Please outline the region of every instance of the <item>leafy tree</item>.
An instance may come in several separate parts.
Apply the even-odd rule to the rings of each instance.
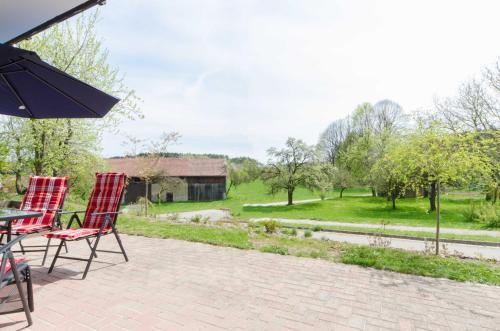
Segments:
[[[422,185],[435,186],[436,190],[436,254],[439,253],[440,202],[440,189],[443,184],[458,185],[466,182],[475,176],[487,174],[490,169],[477,147],[477,145],[471,144],[472,135],[462,135],[450,134],[436,128],[428,129],[423,129],[419,128],[407,137],[407,142],[404,147],[404,157],[406,161],[405,167],[408,174],[410,183],[415,187]]]
[[[343,192],[347,189],[354,186],[356,182],[355,181],[355,180],[352,176],[351,172],[346,169],[345,168],[340,166],[341,167],[335,167],[333,170],[332,176],[333,182],[332,181],[333,187],[333,188],[337,189],[340,191],[339,196],[341,199],[343,196]]]
[[[228,178],[229,184],[226,190],[226,195],[228,195],[231,189],[236,187],[244,183],[248,183],[253,181],[259,178],[261,174],[261,169],[257,161],[249,158],[244,158],[239,164],[231,161],[227,161]]]
[[[319,196],[323,201],[326,197],[327,193],[331,191],[334,187],[335,167],[328,162],[316,163],[312,172],[310,187],[315,189],[319,192]]]
[[[141,118],[134,91],[127,88],[119,71],[108,64],[108,52],[96,35],[96,23],[98,19],[98,11],[87,14],[83,14],[75,21],[58,24],[26,41],[20,42],[19,47],[37,52],[41,58],[63,71],[89,84],[121,99],[121,100],[103,120],[87,119],[66,119],[32,120],[20,118],[8,118],[1,123],[0,132],[9,149],[9,157],[13,165],[12,170],[16,176],[16,190],[22,194],[22,176],[31,173],[38,175],[69,175],[71,179],[72,192],[84,196],[91,190],[93,174],[101,165],[100,148],[101,133],[105,129],[115,129],[122,118]]]
[[[341,177],[346,178],[347,172],[351,173],[349,183],[353,184],[355,183],[368,186],[372,189],[372,195],[377,196],[376,188],[379,180],[372,170],[375,164],[384,154],[385,148],[392,136],[398,135],[401,129],[404,118],[402,109],[400,105],[393,101],[387,99],[378,102],[373,106],[368,103],[364,103],[358,106],[351,117],[349,124],[350,130],[342,143],[337,150],[337,161],[336,165],[342,173]]]
[[[403,194],[410,184],[406,153],[407,149],[407,141],[400,139],[402,140],[393,140],[388,146],[386,151],[382,157],[376,161],[372,169],[372,174],[377,180],[378,191],[387,192],[388,196],[392,203],[392,208],[396,210],[396,199],[402,194]]]
[[[293,205],[293,194],[298,185],[312,189],[315,182],[315,168],[316,157],[315,148],[306,144],[301,140],[293,138],[289,138],[286,142],[285,148],[281,149],[271,148],[267,151],[269,158],[268,164],[264,170],[262,176],[264,183],[268,185],[272,195],[279,191],[284,190],[287,192],[288,200],[288,205]]]

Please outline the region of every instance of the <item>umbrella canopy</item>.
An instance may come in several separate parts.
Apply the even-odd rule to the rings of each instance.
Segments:
[[[119,100],[77,79],[42,61],[36,53],[0,43],[0,114],[32,118],[96,118],[103,117]]]

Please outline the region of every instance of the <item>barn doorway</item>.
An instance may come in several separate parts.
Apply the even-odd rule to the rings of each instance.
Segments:
[[[173,193],[169,192],[167,193],[166,194],[166,202],[173,202]]]

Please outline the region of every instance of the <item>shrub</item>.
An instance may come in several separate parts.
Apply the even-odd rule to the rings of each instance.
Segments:
[[[196,223],[200,223],[201,219],[202,221],[202,216],[197,214],[197,215],[192,216],[190,220],[191,222]]]
[[[484,203],[478,204],[472,203],[462,212],[466,220],[472,222],[477,222],[482,223],[489,227],[500,227],[500,212],[496,206],[488,203]]]
[[[304,237],[307,238],[312,237],[312,232],[310,230],[306,230],[304,233]]]
[[[310,257],[314,258],[318,258],[320,257],[320,253],[317,251],[311,251],[310,253]]]
[[[267,233],[275,233],[278,227],[279,227],[279,223],[277,221],[273,220],[267,220],[260,223],[264,226],[266,234]]]
[[[274,245],[268,245],[260,248],[261,253],[262,252],[278,254],[283,255],[288,255],[288,249],[289,248],[280,246]]]
[[[312,229],[312,231],[316,232],[318,231],[322,231],[322,227],[318,225],[315,225]]]
[[[292,228],[290,232],[290,235],[293,236],[297,236],[297,230],[294,228]]]

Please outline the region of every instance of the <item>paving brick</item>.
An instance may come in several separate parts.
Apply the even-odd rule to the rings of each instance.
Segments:
[[[40,267],[41,254],[34,253],[28,257],[32,265],[35,294],[34,330],[302,330],[400,330],[405,331],[428,330],[493,330],[500,325],[500,287],[480,285],[400,274],[319,260],[269,254],[174,240],[156,239],[133,236],[123,236],[123,241],[130,258],[130,263],[124,263],[120,255],[101,253],[96,261],[104,262],[93,264],[86,280],[80,280],[85,264],[67,260],[58,261],[54,273],[47,275],[47,267]],[[7,330],[18,330],[26,325],[24,314],[17,313],[9,315],[0,315],[0,328]],[[69,247],[71,255],[87,257],[89,251],[85,243],[75,243]],[[103,249],[117,249],[114,239],[110,235],[101,241]]]

